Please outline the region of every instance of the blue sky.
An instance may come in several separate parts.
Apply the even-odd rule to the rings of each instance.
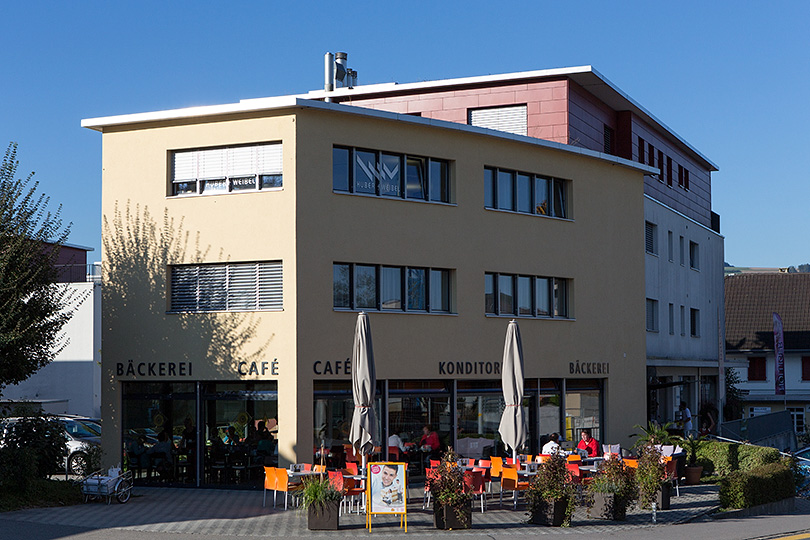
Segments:
[[[810,39],[806,26],[810,16],[810,2],[590,2],[486,2],[475,0],[460,2],[261,2],[107,1],[45,2],[34,0],[4,4],[0,49],[5,53],[0,84],[0,146],[19,142],[20,172],[35,171],[42,190],[63,207],[63,218],[74,223],[70,242],[95,248],[89,259],[100,259],[101,134],[79,127],[83,118],[233,102],[247,98],[303,92],[322,87],[323,53],[345,50],[361,84],[418,81],[590,64],[719,166],[713,177],[713,210],[720,214],[727,261],[738,266],[789,266],[810,261],[807,208],[810,197],[810,168],[803,162],[810,146]]]

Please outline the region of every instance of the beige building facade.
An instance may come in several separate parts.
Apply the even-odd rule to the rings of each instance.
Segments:
[[[501,410],[500,365],[507,322],[518,319],[523,342],[530,440],[524,450],[535,453],[552,431],[571,441],[587,427],[603,442],[630,444],[629,436],[646,415],[645,278],[640,224],[644,215],[644,175],[653,168],[612,155],[533,138],[437,120],[291,97],[227,105],[85,120],[82,125],[103,133],[104,296],[102,342],[102,388],[103,446],[107,462],[150,468],[137,447],[154,443],[164,430],[175,446],[172,481],[194,485],[261,484],[250,469],[264,459],[284,464],[310,461],[322,444],[337,465],[351,418],[350,355],[357,312],[370,314],[378,383],[377,408],[380,441],[394,434],[417,445],[423,424],[430,424],[444,444],[473,449],[472,439],[495,440]],[[269,427],[277,444],[268,457],[256,443],[262,426]],[[492,208],[489,197],[514,200],[514,211]]]

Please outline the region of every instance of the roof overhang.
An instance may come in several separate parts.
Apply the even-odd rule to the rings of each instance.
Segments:
[[[136,127],[140,124],[169,123],[194,119],[202,121],[209,118],[246,113],[257,113],[299,109],[312,109],[427,126],[459,132],[473,133],[495,138],[515,141],[539,147],[550,148],[564,152],[597,159],[648,174],[658,174],[658,169],[616,156],[574,146],[541,139],[447,121],[420,117],[409,115],[314,100],[291,96],[224,105],[198,107],[88,119],[82,120],[81,126],[101,132],[108,128],[118,128],[126,126]]]

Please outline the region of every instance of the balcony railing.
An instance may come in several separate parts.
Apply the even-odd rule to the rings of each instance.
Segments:
[[[58,276],[57,281],[63,283],[93,282],[96,283],[101,283],[101,267],[100,263],[94,263],[92,264],[78,264],[56,265]]]

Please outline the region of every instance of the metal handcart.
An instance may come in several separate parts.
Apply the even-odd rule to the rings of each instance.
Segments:
[[[110,504],[113,498],[122,504],[130,500],[133,483],[131,470],[120,472],[120,469],[111,469],[105,474],[101,471],[97,471],[85,477],[81,481],[81,490],[82,491],[84,503],[97,500],[106,500],[106,504]]]

